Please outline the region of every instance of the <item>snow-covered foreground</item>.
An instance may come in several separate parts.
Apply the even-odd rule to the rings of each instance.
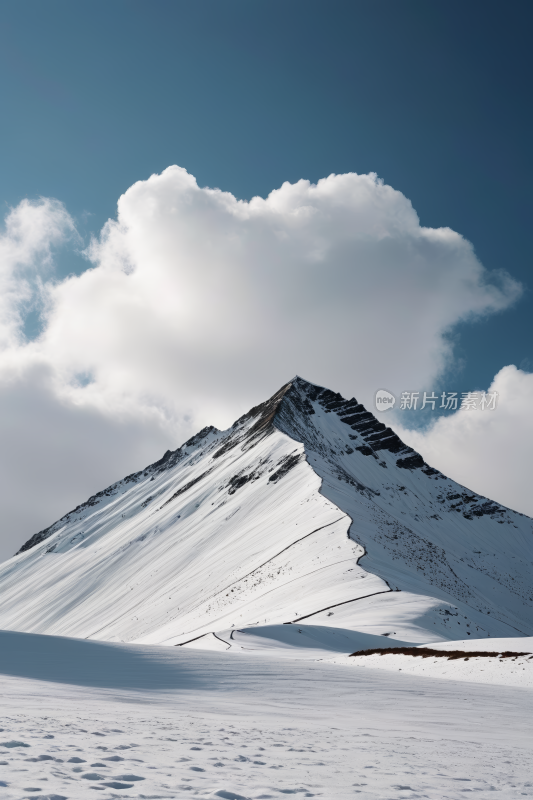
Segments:
[[[533,692],[521,688],[467,683],[322,662],[265,659],[242,652],[222,652],[116,644],[5,632],[0,633],[0,688],[2,707],[0,742],[0,798],[82,798],[138,798],[280,798],[286,796],[336,798],[463,798],[468,791],[481,798],[533,796],[531,745],[533,733]]]

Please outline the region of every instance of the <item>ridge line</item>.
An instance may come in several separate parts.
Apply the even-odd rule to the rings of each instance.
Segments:
[[[317,614],[335,607],[358,601],[359,600],[385,593],[393,592],[391,588],[377,592],[364,596],[332,605],[303,616],[292,621],[284,624],[293,624],[302,620],[308,618]]]

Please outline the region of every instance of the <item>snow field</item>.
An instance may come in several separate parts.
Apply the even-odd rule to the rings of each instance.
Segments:
[[[184,646],[188,648],[254,654],[262,658],[266,657],[324,661],[345,666],[392,670],[435,678],[529,688],[533,688],[533,637],[470,640],[434,643],[422,645],[436,650],[462,650],[466,652],[479,651],[529,653],[515,658],[467,657],[450,661],[442,657],[428,657],[416,656],[416,644],[387,637],[371,635],[364,632],[308,625],[295,623],[291,625],[263,626],[217,632],[203,637]],[[366,656],[351,656],[350,653],[379,648],[394,648],[403,646],[413,647],[413,655],[388,654],[374,654]]]
[[[468,791],[481,798],[533,796],[531,741],[533,730],[533,692],[515,687],[493,687],[374,669],[356,669],[338,664],[305,662],[177,648],[143,647],[7,633],[0,634],[0,695],[2,699],[0,742],[0,796],[6,800],[110,798],[212,798],[261,800],[291,796],[332,798],[461,800]]]
[[[331,658],[330,662],[345,666],[350,664],[355,668],[365,668],[401,672],[405,674],[457,681],[491,684],[501,686],[512,686],[533,689],[533,655],[518,656],[514,659],[502,659],[487,657],[472,657],[450,661],[440,658],[391,654],[380,655],[375,654],[367,656],[343,656]]]
[[[429,645],[433,648],[444,651],[451,650],[486,651],[494,651],[499,653],[508,652],[524,652],[533,653],[533,637],[499,638],[491,638],[489,642],[485,639],[463,640],[458,640],[451,642],[441,642]]]

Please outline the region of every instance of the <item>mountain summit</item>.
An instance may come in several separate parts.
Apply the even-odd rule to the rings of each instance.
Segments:
[[[184,644],[220,630],[293,622],[348,629],[419,643],[490,636],[533,635],[533,520],[465,489],[430,466],[360,404],[296,377],[267,401],[240,418],[225,432],[208,426],[175,451],[167,451],[159,461],[98,493],[43,531],[34,535],[12,559],[0,566],[0,628],[114,641]]]

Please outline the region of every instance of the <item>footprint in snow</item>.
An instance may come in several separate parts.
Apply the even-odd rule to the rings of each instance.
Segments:
[[[0,743],[0,746],[8,748],[25,747],[30,747],[30,745],[26,743],[18,741],[12,740],[12,741]]]
[[[57,760],[52,757],[53,756],[45,755],[41,755],[41,756],[24,759],[25,762],[32,762],[34,763],[47,760]]]
[[[127,789],[132,788],[133,784],[129,783],[124,783],[117,781],[112,781],[104,783],[104,786],[111,788],[118,789]],[[97,787],[92,787],[95,788]]]
[[[64,796],[55,794],[41,794],[39,795],[32,795],[32,800],[68,800],[68,798]],[[24,790],[27,791],[29,790]]]

